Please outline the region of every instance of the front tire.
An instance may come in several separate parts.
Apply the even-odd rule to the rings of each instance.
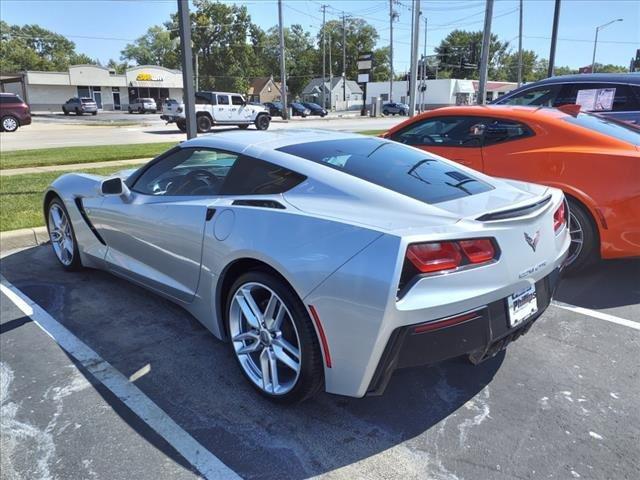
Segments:
[[[389,114],[389,111],[387,110],[383,110],[383,114],[386,116],[390,115]]]
[[[591,217],[584,207],[576,201],[568,198],[569,210],[569,232],[571,236],[571,242],[565,268],[565,273],[570,275],[578,273],[593,265],[599,259],[599,236],[595,225]]]
[[[187,130],[186,126],[186,122],[182,122],[178,121],[177,123],[176,121],[176,125],[181,132],[185,133]]]
[[[47,211],[47,227],[52,247],[57,259],[65,270],[70,271],[75,271],[82,268],[76,237],[68,212],[62,201],[56,197],[48,204]]]
[[[8,115],[1,118],[0,125],[2,126],[2,130],[6,132],[15,132],[19,126],[19,122],[17,118],[12,115]]]
[[[226,300],[226,321],[231,340],[230,346],[244,376],[261,395],[275,402],[288,404],[302,401],[316,394],[324,386],[322,356],[313,325],[305,307],[294,291],[282,279],[266,271],[256,270],[241,275],[233,284]]]
[[[64,115],[68,116],[69,115],[69,111],[67,111],[67,110],[63,108],[63,111]]]
[[[257,117],[255,121],[255,125],[258,130],[266,130],[268,129],[270,124],[270,120],[268,116],[264,114],[262,114]]]

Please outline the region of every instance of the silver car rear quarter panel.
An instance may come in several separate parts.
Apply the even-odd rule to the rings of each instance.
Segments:
[[[403,236],[384,235],[344,265],[306,298],[305,303],[314,305],[322,322],[329,346],[333,368],[324,368],[327,392],[358,397],[365,395],[388,340],[394,329],[454,315],[484,306],[523,290],[548,275],[562,264],[567,255],[570,240],[566,226],[557,235],[553,229],[553,213],[562,200],[561,192],[555,190],[553,203],[535,218],[490,224],[462,221],[455,225]],[[496,263],[437,275],[427,275],[419,279],[401,300],[397,300],[397,287],[407,245],[416,242],[471,238],[495,237],[502,254]],[[540,239],[535,253],[524,240],[524,232],[534,233],[540,230]]]

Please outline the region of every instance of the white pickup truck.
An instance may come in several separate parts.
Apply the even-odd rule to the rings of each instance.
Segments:
[[[268,129],[271,119],[269,112],[265,106],[248,104],[242,95],[234,93],[201,91],[195,94],[195,103],[197,132],[202,133],[208,132],[215,125],[235,125],[243,129],[253,124],[259,131]],[[183,103],[170,103],[165,105],[164,111],[160,118],[170,123],[174,122],[182,132],[186,131],[186,121]]]

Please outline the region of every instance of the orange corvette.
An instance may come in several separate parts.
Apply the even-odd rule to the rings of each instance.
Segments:
[[[640,129],[593,115],[575,111],[575,106],[560,109],[493,105],[489,106],[466,106],[441,108],[424,113],[406,120],[381,136],[432,152],[493,176],[510,178],[552,186],[563,190],[569,203],[572,242],[568,262],[568,269],[575,272],[585,267],[598,258],[615,258],[640,255]]]

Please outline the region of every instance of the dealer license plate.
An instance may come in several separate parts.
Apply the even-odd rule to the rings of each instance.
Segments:
[[[538,311],[535,284],[523,291],[511,294],[508,298],[509,321],[510,327],[514,327],[520,324],[533,315]]]

